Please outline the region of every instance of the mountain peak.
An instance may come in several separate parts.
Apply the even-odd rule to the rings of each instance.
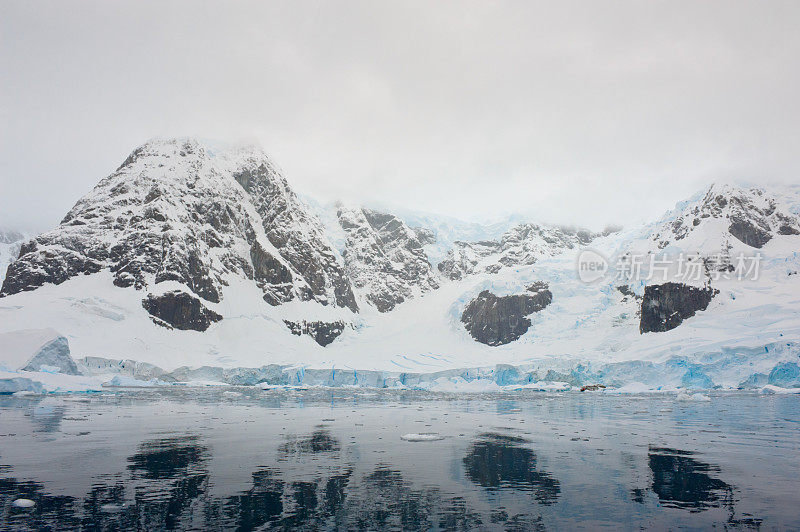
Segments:
[[[260,148],[249,145],[234,145],[223,148],[192,138],[152,139],[133,151],[118,169],[77,202],[58,227],[23,246],[19,259],[12,264],[0,293],[5,295],[34,289],[46,283],[60,283],[79,274],[111,270],[116,286],[153,290],[161,282],[172,281],[182,284],[187,290],[211,303],[220,302],[229,275],[238,275],[256,283],[268,303],[275,305],[295,299],[316,301],[357,310],[352,289],[317,219],[309,215],[281,174]]]

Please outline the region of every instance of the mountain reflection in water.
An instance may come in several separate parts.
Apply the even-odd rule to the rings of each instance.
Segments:
[[[648,454],[648,462],[653,475],[652,489],[664,506],[687,509],[691,511],[700,511],[710,507],[718,507],[724,503],[731,504],[733,493],[732,486],[716,478],[711,477],[709,473],[719,473],[719,468],[692,458],[695,453],[675,449],[651,447]]]
[[[0,530],[77,529],[185,530],[324,529],[406,530],[461,529],[542,530],[549,528],[722,528],[729,529],[792,528],[799,522],[787,502],[797,502],[797,494],[788,490],[798,466],[789,464],[785,484],[746,484],[753,475],[730,475],[730,464],[716,465],[708,452],[651,443],[664,440],[660,434],[645,432],[650,421],[641,405],[611,398],[609,405],[579,396],[559,412],[557,403],[544,401],[540,409],[513,400],[454,403],[377,404],[331,411],[331,405],[295,407],[284,397],[279,408],[234,405],[220,413],[212,400],[191,409],[192,401],[174,403],[171,420],[193,430],[161,429],[138,437],[139,425],[112,416],[121,406],[84,403],[64,406],[0,400],[0,414],[6,422],[0,440]],[[783,448],[760,456],[761,463],[781,472],[780,455],[800,441],[793,429],[775,432]],[[411,428],[436,424],[446,439],[430,442],[407,442],[399,438]],[[113,428],[95,440],[80,439],[86,430],[64,431],[92,419]],[[740,436],[757,433],[746,423],[745,432],[727,431],[749,453],[757,453],[764,441]],[[56,454],[55,461],[37,468],[29,462],[24,476],[20,459],[38,451]],[[674,440],[686,439],[686,419],[694,419],[705,405],[691,405]],[[794,404],[782,403],[776,411],[783,419],[800,419]],[[93,470],[80,492],[71,487],[80,467]],[[152,407],[130,400],[128,417],[141,408],[143,421]],[[19,497],[34,500],[34,508],[17,508],[10,503]],[[586,423],[595,416],[608,416],[592,430]],[[84,467],[71,462],[85,452]],[[693,437],[708,437],[713,431],[692,432]],[[42,414],[47,411],[47,432],[42,432]],[[565,410],[578,417],[564,422]],[[125,454],[105,456],[125,448]],[[539,422],[528,427],[535,415]]]
[[[548,473],[536,470],[537,458],[533,451],[521,445],[528,442],[522,438],[501,434],[487,433],[481,435],[477,441],[473,443],[467,455],[463,460],[468,478],[475,483],[486,488],[504,488],[533,491],[535,499],[543,504],[555,504],[560,492],[559,482]]]

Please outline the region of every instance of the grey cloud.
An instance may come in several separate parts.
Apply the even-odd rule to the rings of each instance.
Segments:
[[[54,225],[78,197],[115,168],[135,146],[152,136],[191,135],[222,139],[257,138],[299,190],[323,199],[377,200],[467,218],[491,217],[523,210],[543,220],[599,226],[651,217],[713,180],[797,181],[798,170],[800,51],[800,4],[793,2],[706,1],[544,2],[181,2],[4,1],[0,27],[0,224],[43,227]]]

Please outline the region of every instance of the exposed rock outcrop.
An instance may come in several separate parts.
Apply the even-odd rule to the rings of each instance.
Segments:
[[[684,284],[671,282],[663,284],[646,286],[641,305],[640,333],[668,331],[677,327],[686,319],[694,316],[697,311],[705,310],[714,296],[718,293],[718,290],[708,287],[701,288]]]
[[[324,347],[328,345],[341,335],[345,328],[345,323],[342,321],[326,322],[320,321],[307,321],[295,322],[284,319],[284,322],[293,334],[299,336],[304,334],[310,336],[320,345]]]
[[[182,291],[171,291],[158,296],[150,294],[146,299],[142,301],[142,305],[152,317],[156,324],[181,330],[206,331],[211,324],[222,320],[222,316],[204,306],[200,299]]]
[[[348,275],[359,293],[380,312],[388,312],[403,301],[439,287],[438,281],[422,246],[433,240],[433,233],[423,228],[410,228],[396,216],[364,208],[348,208],[340,207],[337,211],[338,220],[347,237],[344,255]]]
[[[528,288],[527,293],[507,296],[498,296],[486,290],[482,291],[477,297],[468,303],[461,317],[462,322],[467,330],[474,339],[482,343],[492,346],[502,345],[515,341],[528,331],[531,321],[528,316],[543,309],[552,302],[552,294],[544,283],[537,283]]]

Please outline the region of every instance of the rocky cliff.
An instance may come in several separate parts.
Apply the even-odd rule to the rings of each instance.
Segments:
[[[533,283],[524,293],[505,296],[498,296],[487,290],[482,291],[479,295],[468,303],[461,317],[461,322],[474,339],[487,345],[494,346],[507,344],[516,340],[526,333],[531,325],[531,321],[528,316],[545,308],[552,302],[552,294],[545,283]]]
[[[696,312],[706,310],[713,297],[720,292],[712,288],[691,286],[670,282],[659,285],[651,285],[646,287],[641,304],[640,333],[667,331],[676,328],[685,320],[695,315]]]
[[[340,207],[337,211],[338,221],[347,236],[344,257],[348,276],[367,302],[381,312],[387,312],[403,301],[439,287],[439,283],[424,250],[424,246],[433,241],[433,233],[423,228],[411,228],[394,215],[364,208],[350,208]]]
[[[112,175],[104,179],[67,214],[58,227],[22,245],[19,258],[9,268],[0,295],[4,296],[35,289],[47,283],[59,284],[72,277],[110,270],[117,288],[148,291],[162,283],[176,283],[207,303],[220,303],[230,276],[239,276],[256,284],[269,304],[276,305],[296,299],[358,310],[356,300],[342,261],[326,239],[319,221],[309,215],[276,167],[260,149],[253,147],[215,147],[192,139],[154,140],[135,150]]]

